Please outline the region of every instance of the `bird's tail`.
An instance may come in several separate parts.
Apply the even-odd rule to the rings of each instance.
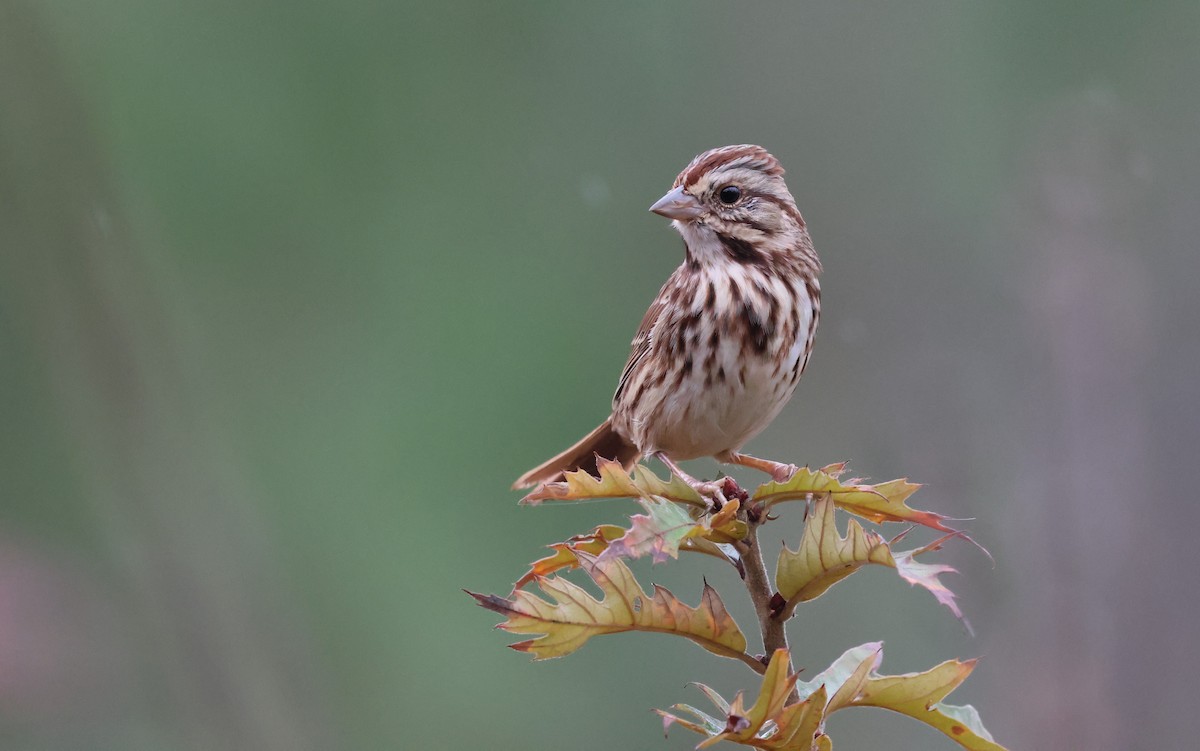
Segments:
[[[566,471],[582,469],[598,477],[597,457],[618,461],[625,469],[629,469],[640,457],[640,451],[612,427],[612,416],[570,448],[521,476],[513,485],[513,489],[526,488],[542,483],[562,480]]]

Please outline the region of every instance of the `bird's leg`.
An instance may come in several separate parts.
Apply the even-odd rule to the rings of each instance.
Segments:
[[[795,465],[776,462],[730,451],[718,456],[718,460],[752,468],[769,474],[777,482],[783,483],[790,479],[799,468]]]
[[[700,481],[688,474],[663,452],[659,451],[652,455],[665,465],[671,472],[679,477],[703,497],[710,499],[715,502],[717,509],[724,504],[725,499],[719,483]]]

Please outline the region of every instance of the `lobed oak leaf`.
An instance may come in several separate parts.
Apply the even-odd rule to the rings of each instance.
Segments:
[[[849,705],[860,695],[868,680],[870,673],[879,666],[882,659],[882,642],[872,642],[849,649],[829,666],[810,681],[797,681],[797,690],[801,696],[808,696],[821,687],[825,687],[826,691],[832,694],[826,705],[826,714]]]
[[[572,569],[578,566],[577,551],[599,556],[614,539],[618,539],[626,533],[625,529],[616,525],[600,525],[588,533],[574,536],[565,541],[548,546],[555,552],[551,555],[535,561],[530,568],[513,586],[514,591],[521,588],[538,577],[543,577],[563,569]]]
[[[626,472],[620,463],[600,458],[597,464],[598,478],[583,470],[566,473],[564,481],[542,484],[522,498],[521,504],[536,505],[546,501],[576,501],[609,498],[642,498],[657,496],[673,502],[706,508],[708,503],[689,485],[680,478],[673,475],[666,481],[660,479],[651,471],[640,465],[635,467],[632,474]]]
[[[783,609],[783,619],[789,617],[798,603],[815,599],[835,584],[868,563],[896,567],[888,543],[877,533],[867,531],[854,519],[849,520],[846,536],[841,536],[836,528],[835,503],[827,496],[816,501],[806,523],[799,548],[794,551],[785,547],[778,558],[776,576],[776,588],[787,602]]]
[[[786,482],[770,481],[760,486],[753,495],[753,500],[767,507],[789,500],[804,500],[827,495],[843,510],[874,522],[910,522],[946,532],[956,532],[944,524],[948,517],[931,512],[914,509],[906,504],[907,499],[921,487],[902,478],[874,485],[855,482],[842,483],[837,477],[844,469],[844,465],[832,465],[828,468],[814,471],[806,467],[798,469]],[[831,467],[835,472],[827,472]]]
[[[825,495],[814,502],[799,547],[794,551],[784,546],[777,561],[776,588],[786,602],[780,610],[781,618],[788,619],[799,603],[814,599],[865,565],[874,564],[892,568],[909,583],[924,587],[970,628],[957,605],[954,593],[943,585],[938,578],[941,573],[956,572],[952,567],[940,564],[926,564],[915,561],[915,555],[937,548],[940,540],[919,550],[900,552],[892,551],[890,545],[878,534],[864,529],[857,521],[849,519],[845,536],[837,530],[835,514],[836,501]]]
[[[588,532],[548,546],[554,553],[532,563],[528,571],[513,584],[513,592],[538,578],[565,569],[578,568],[578,551],[597,556],[634,558],[649,554],[659,563],[667,557],[675,558],[680,550],[707,554],[738,566],[738,554],[727,543],[747,535],[747,524],[735,517],[739,505],[736,500],[726,503],[720,514],[702,515],[698,521],[681,506],[654,498],[639,500],[648,511],[647,516],[632,516],[632,527],[628,530],[617,525],[601,525]]]
[[[538,660],[563,656],[576,650],[593,636],[630,631],[669,633],[687,638],[714,654],[740,660],[761,671],[761,665],[746,653],[746,639],[727,611],[717,592],[705,583],[700,605],[694,608],[687,606],[666,589],[655,585],[652,595],[644,592],[626,565],[619,558],[601,559],[580,551],[575,551],[579,566],[601,590],[603,597],[599,600],[579,586],[562,577],[535,577],[536,582],[549,601],[525,590],[517,590],[508,598],[467,592],[482,606],[506,616],[507,620],[497,627],[518,634],[540,634],[535,638],[510,645],[516,650],[530,653]]]
[[[957,569],[944,564],[929,564],[916,561],[914,556],[922,551],[917,550],[894,553],[895,567],[900,576],[914,586],[920,586],[931,592],[939,602],[945,606],[962,622],[969,632],[973,633],[970,623],[965,617],[958,606],[955,594],[937,578],[944,573],[958,573]]]
[[[747,524],[735,517],[740,503],[735,499],[725,504],[721,511],[715,514],[702,513],[697,509],[673,503],[659,497],[653,496],[637,500],[648,513],[631,517],[631,527],[622,537],[613,540],[602,555],[632,558],[650,555],[655,563],[677,557],[680,550],[702,552],[732,561],[727,553],[717,546],[744,538],[748,532]]]
[[[942,732],[968,751],[1005,751],[983,726],[976,710],[970,705],[957,706],[940,703],[950,692],[964,681],[974,668],[976,660],[958,661],[953,659],[924,672],[892,676],[871,675],[860,694],[849,706],[870,706],[888,709],[914,718]]]
[[[634,558],[650,555],[655,563],[663,562],[668,558],[677,558],[681,546],[686,539],[698,537],[707,530],[704,522],[695,520],[686,507],[652,496],[638,499],[647,514],[631,516],[631,528],[622,536],[612,542],[600,557],[621,557]]]

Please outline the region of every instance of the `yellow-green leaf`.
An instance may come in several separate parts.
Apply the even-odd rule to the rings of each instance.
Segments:
[[[706,539],[721,543],[731,543],[745,538],[749,531],[748,524],[737,517],[741,506],[739,499],[733,498],[728,500],[718,512],[705,516],[705,529],[703,535]]]
[[[724,726],[715,718],[687,704],[680,703],[673,705],[672,709],[679,713],[686,713],[694,716],[696,720],[690,720],[673,713],[662,710],[654,710],[662,718],[664,735],[668,734],[671,725],[678,724],[701,735],[714,736],[723,732]]]
[[[728,739],[738,741],[754,738],[764,727],[768,720],[773,720],[783,708],[798,678],[789,672],[789,656],[787,650],[779,649],[773,655],[763,676],[760,693],[754,704],[744,714],[738,711],[741,695],[737,696],[729,713],[731,717],[738,716],[744,719],[745,728],[736,732],[730,733]],[[701,747],[715,743],[715,739],[708,739]]]
[[[696,748],[701,749],[726,741],[769,751],[811,751],[815,748],[829,748],[828,741],[820,745],[817,735],[823,719],[827,691],[821,686],[805,700],[787,703],[797,680],[795,675],[789,673],[789,654],[785,648],[774,653],[763,676],[758,698],[749,709],[745,708],[742,694],[738,694],[732,702],[726,702],[712,690],[702,686],[703,691],[725,716],[725,723],[687,705],[677,704],[672,709],[686,712],[697,719],[693,721],[662,710],[655,710],[663,717],[665,730],[674,722],[707,737]]]
[[[797,690],[801,696],[810,695],[823,685],[831,695],[826,710],[827,714],[848,705],[859,696],[867,682],[870,674],[879,664],[882,658],[882,642],[871,642],[848,650],[828,667],[809,681],[797,681]]]
[[[983,726],[975,709],[969,705],[957,706],[941,704],[942,700],[970,674],[976,664],[975,660],[959,661],[953,659],[924,672],[893,676],[873,676],[869,678],[858,697],[846,706],[873,706],[887,709],[910,716],[939,730],[969,751],[1005,751]]]
[[[776,589],[786,601],[779,616],[787,620],[799,603],[814,599],[868,563],[894,568],[908,583],[924,587],[966,624],[952,591],[943,585],[937,576],[943,573],[956,573],[955,569],[947,565],[921,563],[914,560],[915,555],[938,548],[936,542],[919,550],[894,553],[887,542],[878,534],[864,529],[857,521],[850,519],[844,537],[836,528],[835,501],[827,495],[814,501],[798,550],[784,547],[777,562]]]
[[[510,645],[515,649],[533,654],[536,660],[559,657],[573,652],[593,636],[630,631],[660,632],[686,637],[712,653],[741,660],[761,671],[761,665],[746,654],[746,639],[727,611],[715,590],[705,584],[700,605],[695,608],[685,605],[666,589],[655,585],[653,595],[644,592],[621,559],[600,559],[576,550],[579,565],[603,592],[603,598],[598,600],[581,587],[560,576],[534,578],[550,602],[526,590],[517,590],[508,598],[470,593],[480,605],[508,617],[499,627],[516,634],[541,634],[536,638]]]
[[[878,564],[895,568],[895,563],[889,547],[879,534],[867,531],[854,519],[849,520],[846,536],[840,535],[836,527],[835,504],[827,495],[816,501],[808,518],[799,548],[794,551],[785,547],[779,556],[776,574],[776,588],[787,601],[782,618],[787,618],[798,603],[815,599],[835,584],[868,563]]]
[[[551,555],[535,561],[530,568],[514,585],[514,591],[524,586],[538,577],[543,577],[563,569],[572,569],[578,566],[577,551],[599,556],[612,541],[621,537],[626,533],[625,529],[616,525],[600,525],[588,533],[574,536],[563,542],[553,544],[548,546],[555,552]]]
[[[668,481],[663,481],[642,465],[635,466],[632,474],[627,473],[619,462],[600,459],[598,463],[598,478],[582,470],[566,473],[564,481],[544,484],[536,488],[521,500],[522,504],[536,505],[546,501],[556,502],[590,500],[605,498],[643,498],[658,496],[670,501],[705,508],[708,504],[694,489],[680,478],[672,475]]]
[[[920,486],[903,479],[894,480],[876,485],[840,481],[838,477],[845,465],[832,465],[821,470],[799,469],[790,479],[783,483],[772,481],[761,485],[753,495],[753,500],[767,507],[787,500],[804,500],[828,495],[843,510],[875,522],[909,522],[948,532],[956,531],[944,525],[946,517],[930,512],[913,509],[906,504],[907,500]]]
[[[945,705],[939,702],[968,676],[975,661],[950,661],[923,673],[883,677],[874,672],[882,660],[882,643],[874,642],[850,649],[812,681],[804,682],[786,673],[789,662],[787,650],[776,651],[763,678],[758,699],[748,711],[740,693],[729,703],[706,686],[700,687],[724,716],[724,721],[682,703],[671,708],[692,718],[656,709],[663,718],[665,730],[675,723],[706,737],[696,748],[700,749],[726,741],[769,751],[830,751],[833,743],[824,733],[824,720],[832,712],[855,706],[876,706],[912,716],[945,733],[968,751],[1006,751],[988,735],[973,707]],[[793,687],[802,699],[788,703]]]

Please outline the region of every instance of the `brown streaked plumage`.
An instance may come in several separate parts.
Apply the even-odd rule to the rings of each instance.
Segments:
[[[697,156],[676,178],[672,190],[650,209],[671,219],[685,241],[685,259],[666,282],[644,316],[614,396],[612,415],[580,442],[517,479],[514,488],[562,479],[563,472],[580,468],[596,473],[596,455],[618,461],[627,468],[644,455],[657,457],[689,481],[700,485],[678,469],[677,461],[706,456],[767,471],[780,480],[795,468],[740,454],[740,447],[772,421],[790,398],[808,362],[820,312],[819,261],[810,240],[807,227],[783,179],[784,172],[778,161],[761,146],[739,145],[714,149]]]

